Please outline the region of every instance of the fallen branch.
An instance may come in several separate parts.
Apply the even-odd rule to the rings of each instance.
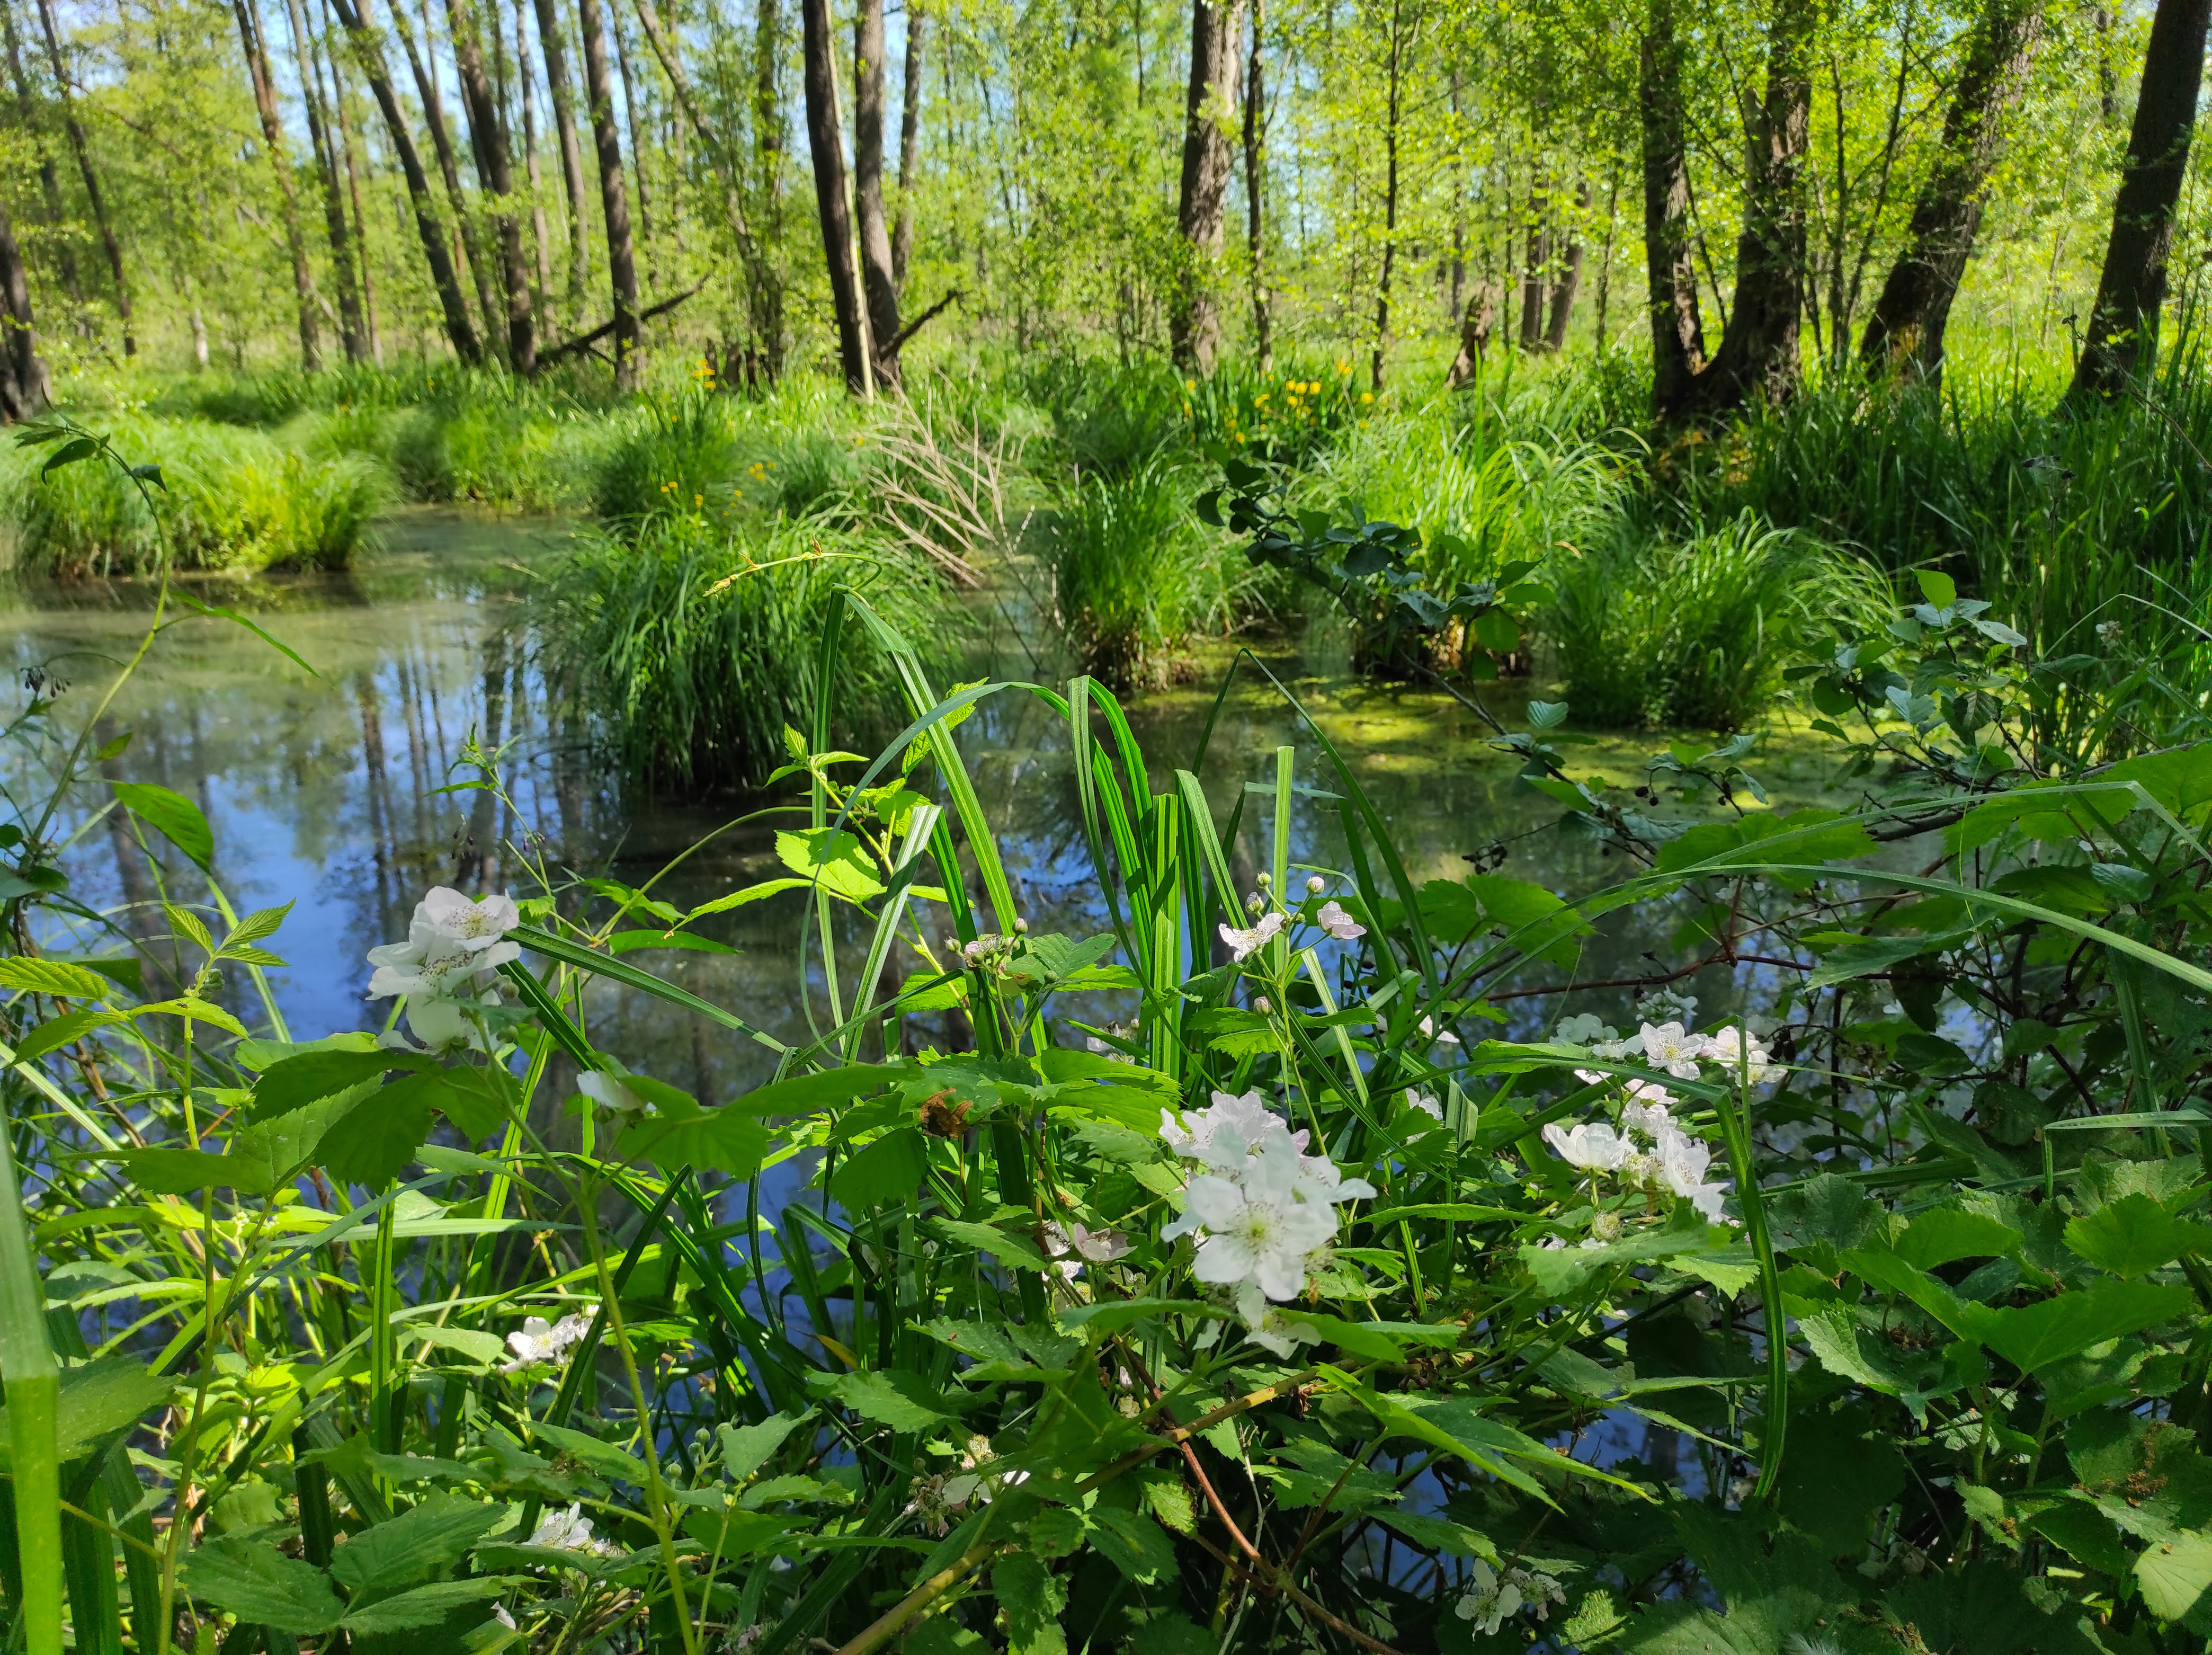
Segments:
[[[925,310],[901,329],[878,354],[880,359],[889,360],[896,357],[902,347],[926,324],[963,296],[963,290],[955,288],[950,289],[938,302]]]
[[[541,367],[563,356],[589,350],[599,340],[612,333],[616,324],[611,320],[586,333],[540,351],[537,359]],[[639,313],[637,319],[641,325],[671,311],[702,289],[706,284],[703,281],[690,289],[645,309]]]

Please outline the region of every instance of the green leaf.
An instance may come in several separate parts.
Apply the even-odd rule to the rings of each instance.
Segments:
[[[80,1008],[33,1028],[16,1047],[16,1061],[27,1063],[58,1048],[69,1045],[95,1029],[127,1020],[124,1013],[94,1008]]]
[[[929,1229],[951,1240],[997,1257],[1004,1263],[1038,1270],[1045,1269],[1048,1261],[1030,1240],[986,1224],[939,1219],[929,1220]]]
[[[500,1576],[494,1575],[434,1583],[416,1588],[349,1611],[340,1624],[347,1633],[357,1636],[441,1626],[458,1608],[501,1596],[509,1583]]]
[[[1927,603],[1938,611],[1949,609],[1958,600],[1955,583],[1951,577],[1936,570],[1923,569],[1914,570],[1916,581]]]
[[[65,442],[46,459],[40,470],[42,481],[57,470],[88,459],[99,452],[100,444],[97,439],[88,435],[79,435]]]
[[[829,894],[855,903],[872,899],[885,891],[872,861],[857,839],[845,831],[819,828],[780,831],[775,837],[778,856],[796,876],[818,884]]]
[[[2199,1623],[2212,1617],[2206,1597],[2212,1592],[2212,1535],[2192,1533],[2147,1547],[2135,1564],[2135,1576],[2146,1608],[2164,1621],[2189,1622],[2194,1630],[2203,1630]]]
[[[1983,1312],[1972,1333],[1984,1345],[2029,1373],[2110,1340],[2191,1314],[2195,1300],[2187,1287],[2102,1278],[2083,1291],[2066,1293],[2028,1306]]]
[[[246,1117],[251,1122],[264,1121],[325,1099],[398,1069],[418,1072],[435,1067],[428,1057],[379,1049],[373,1050],[316,1050],[286,1057],[268,1066],[253,1087],[253,1102]]]
[[[1894,1245],[1897,1255],[1917,1269],[1932,1269],[1963,1258],[2008,1256],[2019,1252],[2022,1239],[2018,1232],[1988,1216],[1943,1207],[1916,1217]]]
[[[734,1483],[742,1482],[755,1475],[805,1418],[805,1415],[777,1415],[758,1423],[742,1426],[721,1425],[718,1432],[726,1476]]]
[[[910,1127],[891,1130],[838,1165],[830,1180],[829,1194],[848,1211],[862,1211],[915,1198],[926,1176],[927,1153],[921,1132]]]
[[[1066,1582],[1051,1573],[1044,1562],[1030,1552],[1018,1552],[1000,1559],[992,1567],[991,1585],[1007,1621],[1009,1655],[1066,1655],[1067,1645],[1060,1621],[1067,1602]]]
[[[157,784],[119,782],[112,785],[118,801],[158,831],[204,872],[210,867],[213,849],[212,831],[198,806],[183,795]]]
[[[258,637],[312,676],[319,678],[321,675],[295,652],[245,615],[229,608],[206,603],[179,588],[172,587],[169,593],[173,600],[206,617],[228,620]]]
[[[847,1373],[837,1379],[830,1392],[858,1415],[906,1433],[925,1431],[947,1417],[938,1405],[939,1394],[921,1376],[905,1372]]]
[[[2110,1202],[2088,1215],[2070,1220],[2064,1228],[2064,1241],[2071,1251],[2100,1268],[2122,1277],[2139,1276],[2168,1263],[2185,1252],[2203,1252],[2212,1241],[2212,1227],[2174,1219],[2148,1195],[2137,1191]]]
[[[320,1634],[337,1626],[344,1610],[326,1574],[307,1563],[286,1557],[272,1547],[233,1537],[212,1541],[187,1554],[183,1563],[183,1586],[195,1598],[234,1615],[241,1622],[262,1624],[297,1634]]]
[[[1141,1585],[1152,1585],[1174,1577],[1178,1571],[1174,1549],[1164,1530],[1151,1518],[1139,1512],[1121,1511],[1101,1506],[1089,1512],[1091,1544],[1124,1575]]]
[[[620,1153],[627,1159],[647,1160],[670,1171],[684,1165],[726,1172],[740,1179],[754,1175],[776,1141],[776,1135],[742,1104],[680,1116],[644,1118],[625,1129],[620,1142]]]
[[[110,991],[106,979],[85,967],[60,961],[18,956],[0,959],[0,987],[58,997],[100,1000]]]
[[[332,1554],[330,1573],[352,1594],[385,1591],[434,1575],[459,1561],[471,1548],[507,1517],[504,1506],[434,1493],[405,1513],[356,1533]]]
[[[1453,1555],[1481,1557],[1494,1565],[1498,1561],[1498,1553],[1488,1538],[1465,1524],[1443,1517],[1384,1509],[1371,1514],[1377,1519],[1425,1549]]]
[[[274,1190],[274,1173],[268,1160],[237,1154],[217,1154],[181,1147],[155,1147],[117,1152],[111,1156],[134,1183],[149,1192],[181,1196],[205,1189],[228,1187],[246,1195],[268,1195]]]
[[[1066,1331],[1115,1332],[1158,1315],[1179,1315],[1218,1318],[1221,1314],[1219,1308],[1206,1302],[1180,1299],[1137,1299],[1133,1300],[1109,1300],[1061,1309],[1055,1313],[1058,1323]]]
[[[337,1181],[378,1189],[392,1181],[410,1163],[429,1134],[439,1083],[434,1074],[418,1074],[364,1096],[326,1129],[316,1148],[319,1160]]]

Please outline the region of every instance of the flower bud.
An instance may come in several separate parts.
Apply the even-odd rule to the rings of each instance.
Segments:
[[[1310,894],[1319,895],[1326,889],[1326,882],[1321,875],[1312,875],[1307,881],[1307,889]]]
[[[1014,931],[1018,934],[1025,934],[1028,929],[1028,923],[1025,918],[1017,917],[1013,923]]]
[[[1255,1007],[1261,1014],[1270,1014],[1273,1009],[1270,999],[1265,995],[1261,995],[1255,1001]]]

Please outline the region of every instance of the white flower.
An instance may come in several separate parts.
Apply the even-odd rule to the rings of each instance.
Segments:
[[[517,1624],[511,1613],[503,1603],[495,1603],[493,1611],[495,1619],[509,1631],[519,1630]]]
[[[1656,1141],[1666,1132],[1675,1129],[1668,1110],[1675,1100],[1666,1088],[1655,1082],[1631,1080],[1628,1086],[1629,1100],[1623,1107],[1621,1118],[1624,1128]]]
[[[573,1504],[564,1511],[548,1512],[543,1515],[528,1543],[533,1546],[606,1556],[615,1555],[617,1549],[605,1541],[595,1538],[591,1520],[581,1513],[580,1504]]]
[[[493,947],[521,922],[518,906],[509,895],[497,894],[473,901],[450,887],[433,887],[420,904],[417,910],[440,928],[466,941],[473,948],[480,951]]]
[[[1405,1100],[1408,1106],[1428,1116],[1441,1125],[1444,1117],[1442,1104],[1431,1095],[1417,1090],[1407,1092]]]
[[[1577,1046],[1589,1046],[1598,1041],[1613,1041],[1618,1038],[1617,1031],[1604,1023],[1595,1014],[1583,1013],[1562,1019],[1555,1030],[1553,1038],[1559,1043]]]
[[[1188,1130],[1176,1123],[1173,1112],[1163,1108],[1162,1137],[1179,1156],[1204,1161],[1218,1171],[1237,1167],[1273,1129],[1288,1129],[1283,1122],[1268,1111],[1258,1089],[1238,1095],[1213,1091],[1208,1108],[1190,1116]]]
[[[1595,1041],[1591,1044],[1589,1050],[1593,1056],[1610,1062],[1619,1062],[1642,1056],[1643,1042],[1641,1033],[1635,1033],[1621,1038]],[[1605,1077],[1584,1075],[1585,1080],[1593,1083]]]
[[[434,998],[471,997],[477,988],[490,982],[500,966],[521,958],[520,946],[503,938],[520,920],[514,900],[501,895],[475,902],[447,887],[436,887],[418,905],[410,920],[408,940],[371,948],[367,959],[375,968],[367,993],[372,1000],[398,995]]]
[[[1426,1038],[1439,1044],[1457,1045],[1461,1044],[1459,1037],[1448,1030],[1440,1031],[1437,1026],[1432,1017],[1425,1015],[1418,1025],[1420,1033]]]
[[[1656,1025],[1646,1022],[1640,1029],[1641,1050],[1646,1062],[1681,1079],[1695,1079],[1699,1074],[1696,1062],[1705,1048],[1704,1037],[1690,1035],[1678,1021]]]
[[[572,1312],[552,1324],[536,1316],[526,1318],[522,1330],[507,1335],[507,1345],[514,1354],[514,1360],[502,1366],[501,1372],[512,1374],[539,1363],[565,1364],[572,1353],[589,1332],[592,1317],[582,1312]]]
[[[1755,1033],[1747,1037],[1735,1027],[1729,1025],[1705,1037],[1700,1056],[1722,1066],[1731,1079],[1742,1074],[1753,1086],[1765,1084],[1778,1073],[1769,1051]]]
[[[1321,1336],[1308,1324],[1289,1321],[1264,1302],[1255,1288],[1247,1287],[1239,1293],[1239,1313],[1246,1320],[1248,1337],[1279,1358],[1291,1358],[1297,1344],[1316,1342]]]
[[[1616,1136],[1611,1126],[1596,1123],[1584,1123],[1568,1131],[1554,1122],[1543,1127],[1543,1137],[1561,1158],[1577,1168],[1590,1171],[1612,1171],[1621,1165],[1632,1150],[1626,1140]]]
[[[1365,934],[1365,928],[1335,901],[1332,899],[1323,904],[1316,916],[1316,922],[1331,936],[1341,940],[1352,940]]]
[[[1230,947],[1236,963],[1241,964],[1282,930],[1285,922],[1280,911],[1271,911],[1261,916],[1250,929],[1236,929],[1224,922],[1217,927],[1222,941]]]
[[[1111,1230],[1091,1231],[1079,1222],[1064,1230],[1056,1221],[1048,1221],[1043,1228],[1048,1251],[1057,1259],[1073,1251],[1084,1259],[1103,1263],[1112,1262],[1129,1254],[1133,1244],[1126,1235]]]
[[[617,1072],[592,1070],[580,1072],[577,1078],[578,1091],[599,1106],[605,1116],[620,1117],[625,1123],[641,1119],[653,1113],[652,1104],[624,1083],[628,1077]]]
[[[487,1050],[483,1031],[467,1014],[470,1006],[497,1007],[497,995],[490,993],[473,1001],[438,998],[419,994],[410,996],[405,1002],[405,1017],[409,1030],[422,1050],[439,1056],[460,1050]],[[394,1037],[392,1044],[404,1047],[404,1043]]]
[[[1494,1635],[1505,1621],[1527,1608],[1539,1622],[1547,1619],[1549,1606],[1566,1601],[1560,1584],[1551,1576],[1512,1566],[1501,1573],[1478,1558],[1472,1562],[1468,1590],[1460,1598],[1454,1611],[1459,1618],[1479,1622],[1484,1635]]]
[[[1297,1199],[1298,1158],[1285,1139],[1263,1151],[1243,1178],[1234,1180],[1207,1172],[1192,1179],[1188,1186],[1186,1217],[1206,1230],[1192,1269],[1197,1280],[1214,1286],[1253,1282],[1268,1298],[1279,1302],[1293,1299],[1304,1287],[1306,1256],[1334,1238],[1337,1220],[1326,1202]]]
[[[1704,1182],[1712,1159],[1711,1148],[1702,1141],[1692,1137],[1671,1125],[1656,1145],[1661,1177],[1677,1196],[1687,1200],[1711,1224],[1726,1220],[1722,1204],[1725,1185]]]

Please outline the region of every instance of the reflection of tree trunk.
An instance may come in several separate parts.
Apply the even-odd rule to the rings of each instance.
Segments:
[[[3,205],[0,205],[0,328],[6,338],[0,339],[0,424],[31,418],[44,408],[49,392],[46,369],[38,354],[26,265]]]
[[[801,0],[806,119],[819,221],[839,337],[841,361],[848,390],[866,392],[872,382],[872,366],[866,341],[866,319],[856,269],[836,82],[835,38],[829,0]]]
[[[2004,116],[2021,92],[2042,23],[2041,0],[1988,0],[1975,26],[1948,114],[1939,156],[1917,198],[1905,246],[1893,265],[1862,338],[1862,365],[1874,371],[1913,364],[1931,382],[1940,374],[1948,315],[1974,245],[1988,181],[1999,155]]]
[[[67,230],[67,216],[59,189],[57,169],[46,138],[24,64],[11,0],[0,0],[0,27],[4,27],[4,36],[21,131],[30,135],[38,159],[42,198],[52,237],[63,290],[72,305],[82,305],[82,299],[73,240]]]
[[[886,221],[883,192],[884,135],[885,108],[885,45],[883,0],[859,0],[855,31],[855,105],[854,131],[854,185],[862,281],[878,380],[895,386],[900,379],[896,344],[900,332],[898,283]]]
[[[534,0],[539,41],[558,137],[568,218],[571,304],[580,303],[588,279],[588,224],[581,155],[574,114],[573,82],[568,62],[557,0]]]
[[[918,186],[919,146],[928,20],[925,0],[910,0],[908,7],[898,179],[899,206],[892,237],[892,267],[895,283],[902,295],[906,281],[915,228],[915,192]]]
[[[2166,285],[2175,208],[2186,171],[2201,83],[2210,0],[2160,0],[2152,25],[2140,89],[2096,298],[2068,399],[2112,396],[2125,386],[2154,341]]]
[[[1233,112],[1237,94],[1236,39],[1237,35],[1236,0],[1193,0],[1191,48],[1177,219],[1182,269],[1170,319],[1171,350],[1175,362],[1183,368],[1210,373],[1220,347],[1220,319],[1212,282],[1224,239],[1224,207],[1230,168],[1229,149],[1223,123]]]
[[[86,188],[88,199],[107,258],[120,321],[125,356],[135,356],[136,350],[131,305],[120,246],[106,206],[82,125],[77,119],[64,64],[52,0],[39,0],[39,9],[66,133]]]
[[[331,0],[353,44],[356,57],[385,121],[388,140],[401,165],[421,243],[440,301],[447,337],[462,363],[478,364],[483,354],[436,211],[428,181],[404,113],[383,59],[380,46],[365,15],[368,0]]]
[[[301,0],[288,0],[295,54],[318,173],[336,283],[342,344],[349,362],[364,362],[368,356],[356,265],[344,198],[341,193],[333,137],[324,111],[320,80]]]
[[[388,920],[393,915],[396,843],[391,811],[389,776],[386,769],[380,709],[374,674],[365,672],[356,677],[356,691],[362,727],[366,803],[375,873],[379,918]]]
[[[535,326],[529,266],[523,247],[520,217],[515,205],[510,150],[504,116],[485,70],[477,19],[464,0],[447,0],[451,40],[480,180],[494,199],[494,226],[499,239],[501,275],[505,290],[507,358],[515,374],[528,377],[536,371]]]
[[[625,179],[611,100],[612,83],[600,0],[577,0],[585,63],[586,88],[600,181],[603,220],[609,255],[617,390],[634,391],[640,380],[638,293]]]
[[[1639,89],[1648,300],[1653,347],[1652,407],[1663,417],[1680,405],[1705,362],[1696,271],[1688,230],[1688,184],[1686,128],[1681,83],[1682,50],[1674,31],[1672,0],[1652,0],[1647,30],[1642,40]]]

